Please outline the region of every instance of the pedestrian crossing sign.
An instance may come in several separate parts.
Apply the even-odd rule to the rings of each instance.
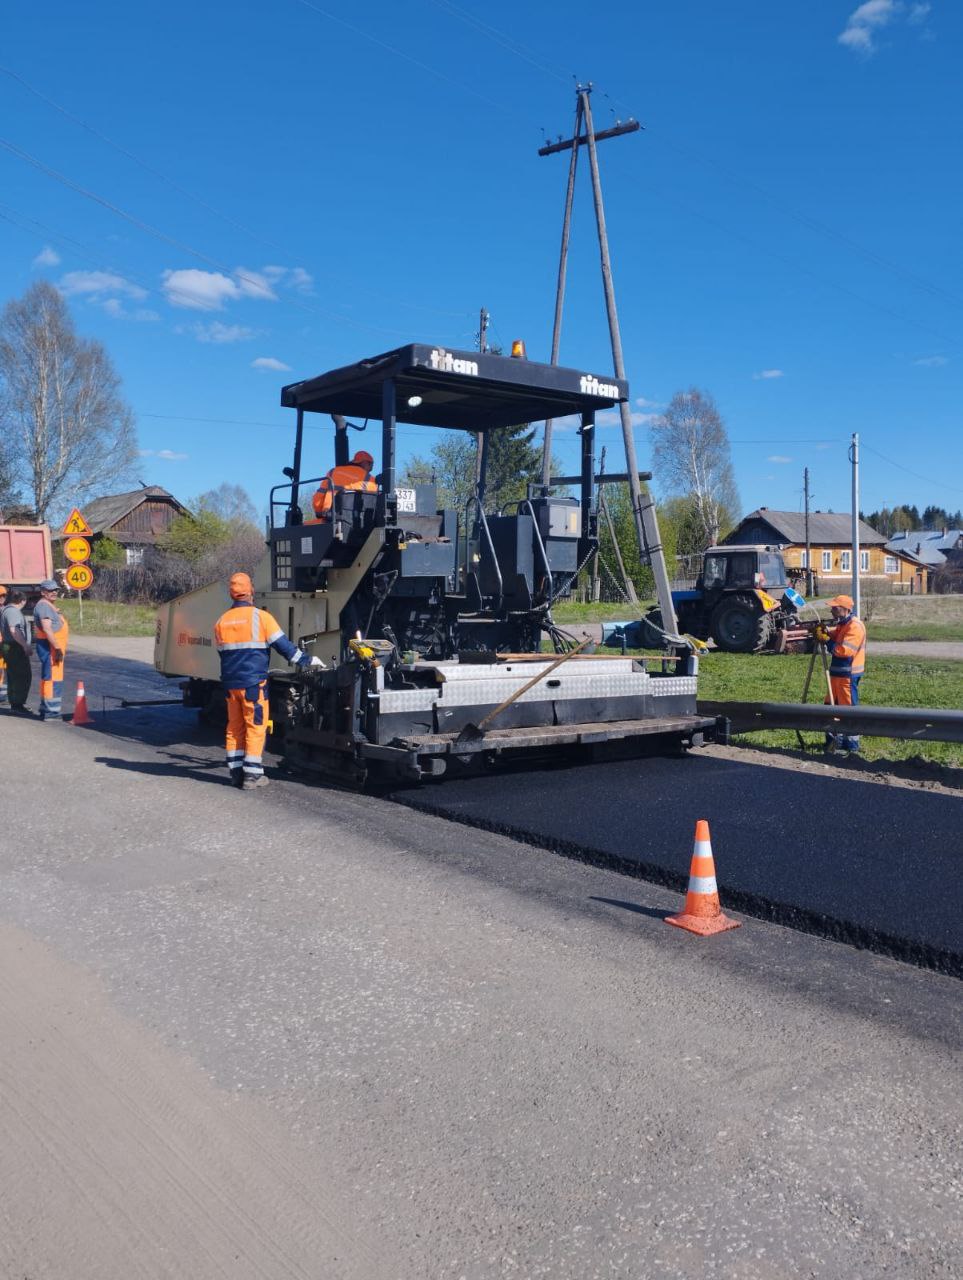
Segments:
[[[79,510],[74,507],[62,530],[62,535],[73,535],[88,536],[93,532]]]

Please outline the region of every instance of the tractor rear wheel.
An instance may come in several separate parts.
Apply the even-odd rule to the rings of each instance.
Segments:
[[[748,653],[762,651],[769,645],[773,630],[772,618],[761,610],[759,603],[752,596],[736,595],[723,599],[714,611],[711,621],[711,635],[718,648],[728,652]]]

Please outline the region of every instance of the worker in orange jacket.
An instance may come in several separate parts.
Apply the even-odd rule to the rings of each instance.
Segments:
[[[272,615],[254,605],[252,580],[246,573],[238,572],[230,577],[229,586],[232,605],[216,622],[214,630],[215,644],[220,656],[222,686],[225,690],[227,707],[226,760],[231,782],[245,790],[266,786],[268,781],[263,772],[263,753],[268,724],[267,675],[272,648],[293,664],[303,667],[324,665],[319,658],[307,655],[287,638]]]
[[[351,462],[345,465],[333,467],[321,481],[318,491],[313,495],[312,504],[316,516],[319,521],[330,521],[334,497],[337,492],[350,491],[377,492],[377,484],[370,474],[374,463],[373,456],[362,450],[356,452]]]
[[[865,668],[866,634],[865,624],[854,614],[854,601],[849,595],[838,595],[830,603],[834,627],[817,630],[817,638],[830,648],[830,666],[829,671],[832,699],[827,695],[825,701],[841,706],[856,706],[859,702],[858,688]],[[836,735],[826,733],[826,747],[828,751],[840,750],[858,754],[860,747],[859,735],[847,734]]]

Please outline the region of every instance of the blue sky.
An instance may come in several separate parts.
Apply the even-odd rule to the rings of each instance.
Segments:
[[[800,509],[803,467],[810,467],[814,508],[849,509],[848,435],[861,433],[863,509],[904,501],[962,506],[963,300],[963,99],[959,84],[963,7],[945,0],[794,3],[696,0],[583,5],[561,0],[470,6],[466,0],[301,0],[66,4],[7,0],[0,30],[0,148],[0,300],[46,277],[67,293],[79,329],[109,347],[138,420],[142,479],[188,497],[225,480],[245,485],[260,508],[290,457],[291,417],[278,407],[280,385],[418,339],[469,348],[486,306],[496,341],[524,337],[531,358],[548,359],[567,157],[537,158],[543,135],[571,134],[575,76],[591,81],[597,129],[634,114],[646,130],[599,147],[639,460],[649,459],[648,418],[678,390],[694,385],[713,393],[728,425],[743,506]],[[580,165],[561,361],[601,373],[611,368],[587,170]],[[314,430],[308,452],[316,475],[330,465],[328,431]],[[407,429],[400,453],[427,452],[437,433]],[[599,432],[613,470],[622,446],[617,426]],[[575,437],[562,433],[556,451],[574,467]]]

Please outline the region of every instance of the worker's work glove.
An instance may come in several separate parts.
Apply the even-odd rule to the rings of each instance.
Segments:
[[[308,668],[314,668],[325,669],[325,665],[319,657],[313,656],[309,656],[306,661],[300,664]]]
[[[815,637],[817,641],[824,644],[829,642],[831,637],[829,631],[823,626],[818,626],[815,631]]]
[[[52,650],[54,662],[58,664],[62,663],[65,655],[63,651],[56,648]]]

